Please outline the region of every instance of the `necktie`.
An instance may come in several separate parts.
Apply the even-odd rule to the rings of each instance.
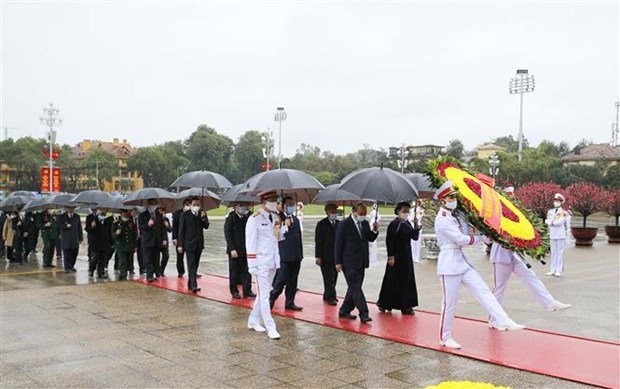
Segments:
[[[361,221],[358,220],[357,223],[358,227],[358,231],[361,237],[362,235],[362,225]]]

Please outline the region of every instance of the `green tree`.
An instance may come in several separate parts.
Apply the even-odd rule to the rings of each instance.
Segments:
[[[237,172],[238,172],[237,177],[229,177],[237,182],[242,182],[254,175],[262,171],[262,164],[267,161],[263,156],[264,143],[262,139],[263,134],[260,131],[250,130],[241,135],[238,142],[235,146],[234,151],[234,159]],[[272,159],[270,163],[274,162]]]
[[[616,164],[611,166],[607,171],[605,177],[605,185],[610,188],[620,188],[620,164],[618,163]]]
[[[113,154],[103,149],[96,149],[89,152],[85,158],[81,162],[83,173],[87,178],[86,184],[90,187],[93,186],[97,189],[102,190],[104,181],[111,181],[112,177],[118,175],[119,171],[118,162]]]
[[[452,139],[454,140],[450,140],[446,148],[446,154],[453,157],[458,159],[461,160],[465,154],[465,149],[463,144],[461,140],[457,139]]]
[[[205,125],[200,125],[190,136],[185,142],[187,149],[187,158],[189,161],[189,170],[199,170],[204,169],[226,175],[232,171],[231,162],[231,158],[233,151],[233,141],[226,136],[219,134],[216,130]]]
[[[16,140],[12,145],[11,149],[7,155],[7,162],[17,169],[16,176],[16,188],[24,190],[38,191],[40,188],[40,170],[42,166],[47,166],[48,164],[43,152],[47,148],[45,139],[37,139],[30,137],[23,137]]]
[[[168,188],[179,176],[188,171],[189,162],[179,151],[179,142],[168,142],[163,145],[159,145],[137,148],[127,161],[128,170],[138,171],[144,181],[145,187]]]
[[[512,134],[507,136],[503,136],[497,138],[492,142],[497,145],[505,148],[507,152],[518,152],[518,139],[513,138]],[[528,141],[524,136],[522,144],[523,150],[527,149],[530,146]]]

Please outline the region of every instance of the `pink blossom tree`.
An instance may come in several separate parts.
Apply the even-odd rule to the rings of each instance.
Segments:
[[[608,202],[606,212],[615,219],[615,226],[618,227],[620,220],[620,189],[607,190],[606,194],[608,198],[607,200]]]
[[[565,189],[569,196],[572,209],[580,214],[583,219],[583,226],[585,229],[586,225],[587,217],[596,212],[607,210],[609,202],[609,197],[602,187],[589,183],[583,182],[579,182],[570,185]]]
[[[529,183],[520,187],[515,190],[515,197],[523,204],[544,220],[546,218],[546,214],[549,209],[553,207],[553,200],[555,193],[563,193],[562,188],[557,184],[553,183],[533,182],[534,183]]]

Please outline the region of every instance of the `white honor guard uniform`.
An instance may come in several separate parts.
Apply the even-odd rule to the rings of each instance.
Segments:
[[[512,272],[519,277],[526,287],[541,305],[549,311],[559,310],[569,308],[571,304],[565,304],[555,300],[533,270],[529,269],[519,255],[513,251],[505,248],[494,241],[490,255],[490,260],[493,265],[495,285],[493,292],[499,303],[503,305],[505,290]]]
[[[419,263],[421,254],[422,232],[422,220],[424,216],[424,209],[419,205],[410,209],[409,221],[413,226],[415,220],[417,220],[417,224],[420,228],[419,232],[419,236],[417,240],[411,240],[411,244],[412,258],[414,263]]]
[[[547,216],[545,221],[549,228],[551,251],[551,258],[550,271],[545,275],[560,277],[564,269],[564,250],[571,224],[571,217],[569,212],[561,207],[565,200],[564,196],[557,192],[554,196],[554,203],[555,207],[547,212]]]
[[[280,266],[280,261],[278,241],[283,240],[286,227],[276,228],[276,222],[281,221],[276,212],[271,213],[260,207],[258,211],[248,218],[246,226],[246,246],[249,272],[256,277],[257,289],[257,296],[248,320],[248,328],[261,332],[267,331],[270,338],[277,339],[281,336],[276,331],[276,325],[271,315],[269,299],[271,288],[276,271]],[[261,318],[265,327],[261,327]]]
[[[378,262],[378,254],[379,252],[377,239],[369,243],[369,262]],[[378,204],[374,203],[372,209],[372,210],[368,216],[368,221],[371,227],[375,222],[380,222],[381,216],[378,211]]]
[[[495,329],[502,330],[516,330],[524,328],[511,320],[473,266],[469,263],[462,250],[463,246],[480,244],[484,239],[480,236],[468,235],[469,226],[460,214],[455,214],[447,207],[447,203],[441,206],[435,220],[435,229],[437,244],[440,249],[437,267],[437,273],[440,277],[443,296],[440,319],[440,344],[449,348],[458,348],[462,347],[452,338],[452,324],[458,299],[460,284],[464,284],[488,313]],[[457,193],[452,187],[452,183],[449,179],[435,192],[434,199],[440,200],[446,197],[453,196]]]

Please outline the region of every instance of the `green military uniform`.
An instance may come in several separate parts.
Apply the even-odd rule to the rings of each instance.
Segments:
[[[40,230],[42,239],[44,244],[43,253],[43,267],[52,267],[52,261],[57,241],[59,237],[59,232],[57,228],[56,216],[50,213],[47,212],[43,213],[37,214],[36,220],[37,226]]]
[[[116,251],[118,256],[119,280],[127,280],[127,275],[129,263],[133,261],[133,254],[135,250],[137,241],[137,230],[136,225],[130,217],[126,222],[120,218],[112,224],[112,233],[116,243]]]

